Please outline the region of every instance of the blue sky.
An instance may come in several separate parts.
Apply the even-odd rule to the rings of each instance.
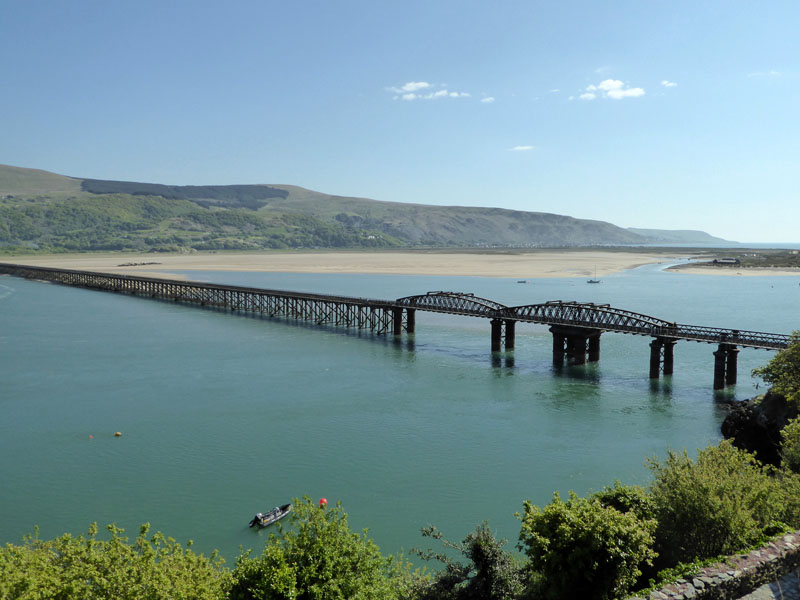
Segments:
[[[621,226],[703,230],[726,239],[756,242],[800,242],[800,2],[792,1],[637,1],[483,2],[465,0],[343,1],[82,1],[0,0],[0,163],[43,169],[71,176],[178,184],[276,183],[298,185],[323,192],[403,202],[501,207],[609,221]]]

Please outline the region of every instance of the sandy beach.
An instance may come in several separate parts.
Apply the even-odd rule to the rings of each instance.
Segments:
[[[173,272],[195,270],[254,271],[271,272],[395,274],[450,275],[518,278],[573,277],[600,277],[646,264],[671,262],[685,257],[678,253],[667,253],[632,251],[576,250],[512,251],[463,251],[302,251],[250,253],[135,254],[88,254],[6,257],[0,257],[1,262],[70,269],[153,276],[157,275],[174,277]]]

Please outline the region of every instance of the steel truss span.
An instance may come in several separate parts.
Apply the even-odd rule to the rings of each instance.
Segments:
[[[571,301],[549,301],[545,303],[511,307],[470,294],[437,291],[421,295],[405,297],[397,300],[398,304],[423,310],[504,320],[566,326],[592,330],[640,335],[660,338],[732,345],[773,350],[786,348],[792,337],[788,335],[679,324],[650,316],[612,307],[606,304],[582,303]]]

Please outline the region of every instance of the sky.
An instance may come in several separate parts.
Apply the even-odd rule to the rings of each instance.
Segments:
[[[736,0],[528,1],[425,0],[317,1],[97,0],[0,0],[0,164],[42,169],[76,177],[187,185],[265,183],[297,185],[326,193],[423,204],[501,207],[607,221],[623,227],[697,229],[737,242],[800,242],[800,2]]]

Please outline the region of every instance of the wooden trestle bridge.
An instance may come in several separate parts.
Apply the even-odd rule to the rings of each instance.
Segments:
[[[321,325],[329,324],[369,330],[377,334],[415,333],[416,310],[490,319],[491,329],[491,348],[493,352],[514,350],[516,322],[548,324],[553,337],[553,360],[555,365],[595,363],[600,357],[600,337],[605,331],[651,337],[649,377],[655,379],[673,373],[674,345],[680,340],[718,344],[714,354],[714,389],[721,389],[737,381],[737,357],[740,346],[772,350],[785,349],[792,339],[789,335],[679,324],[606,305],[559,301],[511,307],[467,293],[438,291],[391,300],[374,299],[274,290],[186,281],[0,263],[0,273],[91,289],[123,293],[238,311],[307,321]]]

